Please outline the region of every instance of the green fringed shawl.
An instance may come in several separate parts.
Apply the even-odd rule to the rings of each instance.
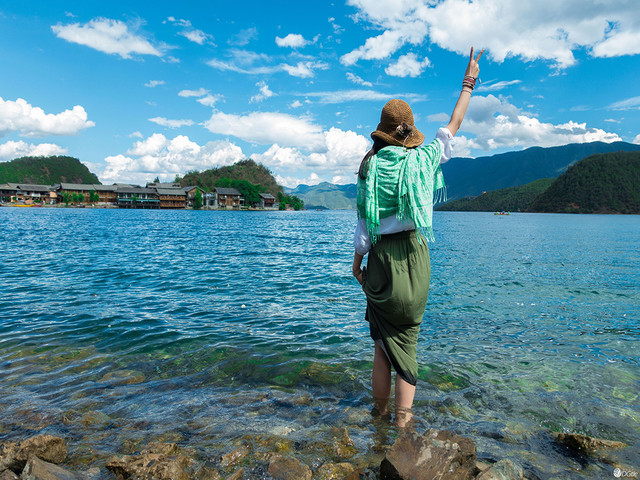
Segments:
[[[443,147],[441,141],[436,140],[426,146],[409,149],[397,146],[386,146],[368,160],[366,168],[366,180],[358,178],[357,189],[357,198],[358,218],[366,219],[367,230],[373,245],[380,237],[380,219],[395,215],[401,221],[411,220],[426,239],[430,241],[434,239],[432,227],[433,205],[439,201],[446,201],[446,191],[440,162],[443,152]]]

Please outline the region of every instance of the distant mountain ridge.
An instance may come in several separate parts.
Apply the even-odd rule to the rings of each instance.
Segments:
[[[21,157],[8,162],[0,162],[0,183],[22,183],[48,185],[63,183],[90,184],[101,184],[97,176],[76,158],[67,156],[51,156],[49,157]]]
[[[521,151],[504,153],[486,157],[470,158],[455,157],[442,166],[449,200],[453,200],[468,197],[474,197],[484,192],[525,185],[541,178],[555,178],[566,171],[569,166],[591,155],[598,153],[608,153],[620,151],[640,151],[640,145],[623,142],[606,143],[602,142],[592,142],[554,147],[532,147]],[[324,182],[315,186],[299,185],[290,192],[304,200],[307,208],[356,209],[356,184],[336,185]]]
[[[523,185],[542,178],[554,178],[565,172],[569,166],[591,155],[598,153],[607,153],[621,151],[640,151],[640,145],[623,142],[606,143],[602,142],[592,142],[553,147],[532,147],[521,151],[498,154],[489,157],[467,158],[453,158],[442,166],[444,176],[447,187],[447,195],[450,200],[470,196],[476,196],[485,191],[495,190]]]
[[[310,209],[322,208],[335,209],[356,209],[356,199],[357,193],[355,184],[338,185],[325,182],[311,186],[302,184],[290,190],[290,193],[299,197],[305,202],[305,208]]]

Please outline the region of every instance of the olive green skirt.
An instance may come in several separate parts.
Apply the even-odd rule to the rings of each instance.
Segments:
[[[363,286],[367,299],[366,318],[370,325],[371,338],[383,349],[395,371],[408,383],[415,385],[417,377],[417,366],[416,356],[418,335],[427,302],[430,278],[430,260],[426,238],[419,239],[415,231],[406,231],[395,234],[385,235],[374,245],[369,253]]]

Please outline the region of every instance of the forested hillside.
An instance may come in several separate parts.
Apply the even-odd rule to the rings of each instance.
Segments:
[[[282,187],[277,182],[270,171],[263,165],[257,163],[250,159],[237,162],[231,166],[227,166],[205,170],[201,172],[195,171],[189,172],[182,177],[177,177],[176,180],[182,186],[198,186],[202,188],[206,191],[213,191],[216,186],[221,187],[237,187],[241,185],[246,186],[246,182],[254,186],[261,193],[269,193],[277,197],[278,193],[283,192]]]
[[[0,183],[25,183],[34,184],[51,185],[63,182],[68,183],[101,184],[97,176],[89,171],[89,169],[76,158],[67,156],[52,156],[48,157],[23,157],[7,162],[0,163]]]
[[[640,152],[616,152],[591,156],[570,167],[564,174],[557,178],[551,186],[533,202],[528,210],[532,212],[592,213],[609,213],[640,214]]]
[[[448,202],[436,208],[436,210],[449,211],[508,211],[513,212],[526,211],[535,199],[542,193],[548,189],[555,179],[551,178],[543,178],[518,187],[512,187],[483,193],[475,197],[468,197]]]

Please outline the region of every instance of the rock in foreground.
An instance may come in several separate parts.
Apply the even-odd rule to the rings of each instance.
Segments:
[[[449,431],[430,430],[421,436],[414,432],[407,432],[398,438],[387,454],[381,465],[380,473],[383,480],[432,480],[436,478],[442,480],[469,480],[475,477],[476,469],[475,465],[476,455],[475,443],[471,439],[454,434]]]
[[[9,469],[18,475],[23,470],[27,462],[30,457],[36,457],[47,462],[56,464],[65,461],[68,454],[66,444],[62,438],[49,435],[39,435],[20,442],[10,442],[0,443],[0,470]]]

